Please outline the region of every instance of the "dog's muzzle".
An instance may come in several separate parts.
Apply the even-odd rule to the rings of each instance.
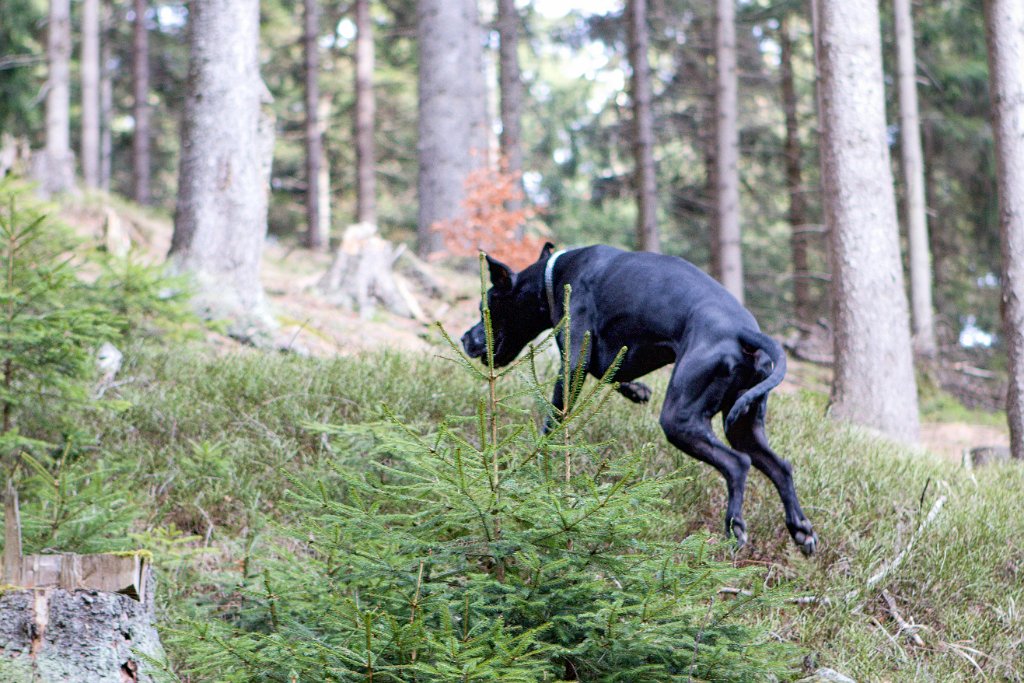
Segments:
[[[478,324],[471,328],[462,336],[461,341],[463,347],[467,355],[472,358],[478,358],[483,356],[486,352],[486,340],[482,324]]]

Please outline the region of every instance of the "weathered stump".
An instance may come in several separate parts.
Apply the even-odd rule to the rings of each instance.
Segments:
[[[3,559],[3,584],[0,588],[0,682],[9,683],[124,683],[153,681],[144,664],[143,655],[156,660],[163,660],[163,651],[155,628],[152,574],[147,558],[140,553],[84,555],[72,554],[22,556],[16,492],[9,481],[5,497],[5,545]]]
[[[0,681],[11,683],[123,683],[152,681],[140,654],[159,660],[163,658],[163,651],[154,624],[152,590],[143,602],[124,594],[90,589],[37,588],[33,589],[12,588],[0,594]]]
[[[369,318],[378,304],[398,316],[413,318],[425,322],[426,317],[405,281],[394,269],[395,263],[403,254],[404,246],[396,246],[378,235],[376,226],[368,223],[360,223],[347,227],[330,268],[317,285],[330,302],[359,312],[361,317]]]

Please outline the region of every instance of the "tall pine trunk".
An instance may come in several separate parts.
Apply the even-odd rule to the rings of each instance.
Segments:
[[[90,188],[98,188],[100,184],[100,142],[101,134],[100,111],[101,105],[100,86],[100,0],[82,0],[80,69],[81,79],[81,161],[84,184]]]
[[[323,250],[326,244],[327,234],[320,215],[320,166],[323,155],[323,142],[321,125],[319,119],[320,96],[319,91],[319,57],[318,53],[319,19],[319,0],[304,0],[304,66],[306,179],[307,183],[305,197],[306,219],[305,246],[313,250]]]
[[[987,39],[993,126],[995,142],[1002,250],[1002,274],[1003,328],[1008,352],[1010,377],[1007,401],[1007,413],[1011,436],[1011,451],[1014,458],[1024,459],[1024,5],[1017,0],[986,0],[984,4]]]
[[[132,194],[135,201],[140,204],[149,204],[151,200],[151,160],[150,156],[151,134],[151,109],[148,101],[149,93],[149,61],[148,30],[146,24],[146,13],[148,9],[148,0],[134,0],[134,15],[132,61],[133,87],[133,115],[135,123],[132,145],[132,165],[133,175]]]
[[[520,18],[515,6],[515,0],[498,0],[497,29],[500,37],[499,54],[499,80],[501,133],[499,139],[500,153],[509,174],[521,175],[523,167],[523,161],[521,137],[521,117],[523,90],[518,55],[518,29]],[[521,201],[511,200],[506,203],[506,208],[510,211],[518,211],[521,207]],[[519,237],[523,236],[521,226]]]
[[[878,430],[894,438],[912,442],[918,439],[919,419],[908,312],[900,254],[897,213],[887,142],[878,6],[876,0],[818,0],[818,39],[820,78],[821,159],[826,214],[833,256],[833,298],[835,333],[835,369],[832,393],[832,415]]]
[[[194,274],[197,287],[195,302],[203,315],[231,320],[234,334],[246,337],[271,324],[265,309],[260,276],[260,262],[267,225],[268,182],[273,146],[273,122],[262,106],[270,98],[258,71],[259,0],[194,0],[190,5],[189,28],[190,64],[183,119],[178,201],[170,255],[177,268]]]
[[[742,303],[744,299],[741,242],[740,211],[738,113],[738,83],[736,59],[735,14],[734,0],[717,0],[715,19],[716,89],[715,106],[716,153],[715,162],[715,218],[714,229],[718,235],[714,273],[726,289]]]
[[[463,10],[463,20],[466,32],[465,38],[461,43],[462,51],[463,77],[466,82],[466,105],[471,113],[470,152],[470,168],[491,166],[491,149],[492,135],[488,100],[489,94],[484,55],[484,44],[486,40],[486,33],[481,24],[477,0],[462,0]]]
[[[915,351],[924,356],[934,356],[937,350],[932,294],[932,270],[927,222],[923,162],[916,82],[916,71],[913,27],[910,0],[894,0],[894,11],[897,57],[897,75],[899,99],[902,168],[905,187],[905,222],[908,235],[913,335]]]
[[[374,133],[375,123],[375,96],[373,78],[375,60],[372,27],[369,11],[369,0],[355,0],[356,46],[355,79],[355,108],[354,131],[356,149],[357,181],[357,222],[377,224]]]
[[[799,133],[798,104],[793,71],[793,33],[790,18],[787,14],[782,18],[779,29],[781,90],[785,127],[784,154],[787,190],[789,199],[788,218],[791,228],[790,242],[792,255],[793,277],[793,314],[801,329],[808,329],[814,322],[814,307],[811,297],[809,265],[809,234],[808,230],[806,190],[803,185],[802,168],[802,150]]]
[[[479,38],[478,26],[471,23],[470,5],[475,9],[474,0],[420,0],[417,4],[417,28],[419,47],[419,110],[418,239],[420,255],[425,257],[444,249],[443,236],[433,229],[436,222],[454,218],[461,214],[465,180],[468,172],[478,164],[487,139],[480,125],[485,106],[477,79],[477,70],[482,83],[482,64],[473,63],[473,56],[481,53],[467,44]]]
[[[660,239],[657,222],[657,189],[653,151],[654,141],[651,86],[648,59],[647,0],[628,0],[627,9],[629,16],[629,59],[632,72],[631,87],[633,115],[635,174],[637,209],[636,240],[638,249],[642,251],[660,252]]]

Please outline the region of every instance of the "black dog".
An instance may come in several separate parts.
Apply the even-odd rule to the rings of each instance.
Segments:
[[[666,364],[675,363],[659,421],[669,441],[687,454],[715,467],[726,479],[728,494],[725,528],[742,544],[747,538],[742,506],[746,477],[751,464],[768,476],[779,492],[791,536],[805,554],[814,553],[819,539],[799,506],[790,464],[775,454],[768,445],[764,424],[768,392],[782,381],[787,364],[780,344],[762,333],[752,315],[717,282],[684,259],[650,253],[631,253],[606,246],[587,247],[551,254],[552,244],[544,246],[538,261],[518,273],[488,256],[492,287],[487,294],[495,340],[494,363],[507,366],[538,334],[556,325],[563,315],[562,291],[566,283],[572,284],[570,361],[574,370],[578,365],[584,331],[591,332],[589,359],[583,359],[589,372],[598,377],[610,366],[622,346],[628,349],[616,376],[621,394],[635,402],[647,402],[651,389],[634,380]],[[487,351],[482,320],[464,334],[461,341],[469,357],[484,357]],[[725,432],[733,448],[725,445],[712,433],[711,418],[723,412]],[[561,380],[556,384],[552,404],[562,406]]]

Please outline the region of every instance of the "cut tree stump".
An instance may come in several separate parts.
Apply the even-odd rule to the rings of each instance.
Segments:
[[[404,278],[395,271],[395,263],[404,253],[404,245],[396,246],[378,235],[376,226],[368,223],[358,223],[348,227],[345,231],[331,267],[318,284],[318,288],[330,302],[359,312],[360,316],[365,319],[371,317],[378,303],[393,314],[427,322],[426,317]]]
[[[152,571],[146,555],[142,552],[87,555],[69,553],[21,556],[16,492],[9,482],[5,498],[5,545],[3,573],[4,585],[0,586],[0,681],[7,683],[115,683],[148,682],[154,680],[146,671],[142,655],[155,660],[163,660],[163,650],[155,628]]]

